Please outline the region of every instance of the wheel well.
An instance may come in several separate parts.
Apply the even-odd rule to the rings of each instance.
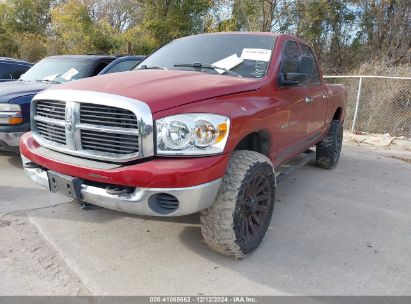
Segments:
[[[260,131],[258,132],[254,132],[248,135],[240,141],[240,143],[236,146],[235,150],[248,150],[257,152],[269,157],[270,143],[270,133],[267,131]]]
[[[342,110],[340,106],[335,112],[333,118],[333,120],[341,120],[341,118]]]

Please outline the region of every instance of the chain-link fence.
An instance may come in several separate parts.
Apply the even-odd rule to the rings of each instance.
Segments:
[[[347,114],[345,123],[345,127],[353,131],[359,131],[373,133],[388,133],[393,136],[402,136],[411,137],[411,77],[360,76],[324,76],[327,83],[342,84],[347,92]]]

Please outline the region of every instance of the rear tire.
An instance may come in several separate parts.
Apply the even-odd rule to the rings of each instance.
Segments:
[[[201,232],[205,241],[209,247],[222,254],[239,258],[245,257],[258,247],[264,237],[270,223],[274,205],[275,197],[275,176],[272,164],[268,158],[258,152],[245,151],[234,151],[231,157],[226,174],[223,179],[221,187],[216,199],[211,207],[201,212],[200,218],[201,222]]]
[[[316,149],[316,165],[321,168],[328,169],[332,169],[337,165],[340,155],[342,145],[343,133],[343,128],[341,122],[338,120],[333,120],[331,123],[330,128],[326,137],[321,142],[317,144]]]

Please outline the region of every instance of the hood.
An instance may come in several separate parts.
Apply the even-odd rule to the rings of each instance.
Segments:
[[[48,88],[54,84],[50,84],[38,82],[10,81],[12,82],[6,82],[0,83],[0,103],[7,103],[12,99],[21,96],[29,95],[33,95],[43,90]]]
[[[67,89],[93,91],[112,94],[123,96],[139,100],[148,104],[153,113],[189,103],[220,96],[247,91],[255,90],[261,87],[261,80],[207,74],[207,73],[176,70],[139,70],[134,71],[104,75],[81,80],[57,86],[52,90]]]

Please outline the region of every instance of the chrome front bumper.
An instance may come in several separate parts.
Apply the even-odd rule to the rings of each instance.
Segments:
[[[196,186],[183,188],[135,188],[132,193],[122,194],[108,194],[105,188],[101,187],[92,186],[84,184],[81,185],[80,194],[82,201],[95,205],[110,209],[116,210],[128,213],[153,216],[180,216],[195,213],[210,207],[214,201],[220,188],[222,179],[218,179],[207,183]],[[149,204],[153,197],[159,194],[166,194],[174,196],[178,201],[178,206],[173,212],[165,214],[152,207],[152,204]],[[40,168],[24,167],[25,174],[33,181],[44,187],[49,189],[49,184],[47,171]],[[23,156],[22,156],[23,167],[31,161]]]
[[[4,132],[0,132],[0,148],[2,145],[2,143],[5,144],[5,148],[10,147],[8,148],[18,147],[21,136],[27,132],[14,132],[10,133]]]

